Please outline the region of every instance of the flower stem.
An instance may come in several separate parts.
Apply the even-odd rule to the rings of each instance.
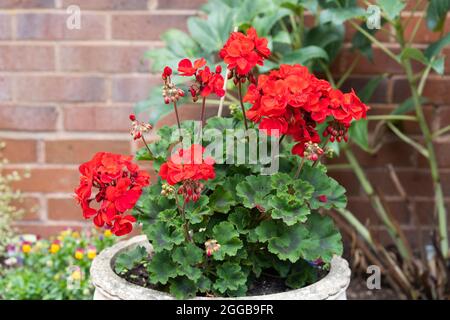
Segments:
[[[297,170],[295,174],[294,179],[297,179],[299,176],[305,161],[305,159],[303,156],[302,159]]]
[[[182,141],[182,134],[181,125],[179,117],[178,110],[177,106],[176,101],[173,101],[173,104],[176,117],[178,127],[179,131],[179,139],[181,143]]]
[[[248,125],[245,112],[245,108],[243,103],[242,90],[242,84],[240,80],[238,83],[238,92],[240,105],[242,110],[243,114],[244,123],[246,131],[248,130]]]
[[[143,134],[142,134],[141,138],[147,149],[150,155],[151,157],[152,155],[152,153],[147,143]]]
[[[205,112],[206,102],[206,98],[204,97],[202,101],[201,119],[201,126],[203,129],[205,122]]]

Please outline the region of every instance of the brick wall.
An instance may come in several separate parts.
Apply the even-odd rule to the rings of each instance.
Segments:
[[[134,103],[145,98],[152,87],[159,82],[159,76],[150,74],[148,62],[142,59],[145,50],[163,45],[159,39],[160,33],[171,27],[186,29],[186,20],[205,0],[0,0],[0,139],[7,141],[6,156],[11,160],[6,170],[30,170],[31,178],[16,184],[25,194],[24,206],[29,214],[18,225],[24,231],[48,235],[66,226],[82,227],[81,213],[71,195],[78,181],[77,166],[100,150],[131,154],[137,147],[130,141],[128,116]],[[357,152],[377,187],[383,191],[390,206],[402,224],[411,230],[411,216],[390,179],[385,165],[392,162],[412,199],[413,205],[423,224],[429,223],[433,215],[432,189],[426,164],[415,151],[391,136],[377,155],[373,156]],[[387,71],[395,74],[382,83],[373,99],[372,114],[387,113],[407,96],[406,82],[400,68],[393,63],[379,50],[375,50],[374,63],[362,60],[345,86],[359,88],[373,75]],[[443,77],[434,75],[424,91],[436,104],[425,109],[432,128],[450,124],[450,97],[446,91],[449,86],[450,73]],[[374,221],[374,216],[353,174],[346,170],[337,170],[332,173],[347,186],[350,199],[350,208]],[[437,143],[446,196],[450,197],[450,167],[448,137],[441,137]],[[82,10],[82,30],[66,29],[66,6],[78,4]],[[345,50],[332,69],[335,74],[344,72],[355,57],[351,50]],[[422,47],[436,38],[424,29],[418,32],[417,46]],[[408,133],[419,134],[418,127],[409,123],[404,126]],[[392,37],[384,35],[380,39],[395,49]],[[450,60],[447,59],[447,73],[450,69]],[[416,13],[415,20],[422,13]]]

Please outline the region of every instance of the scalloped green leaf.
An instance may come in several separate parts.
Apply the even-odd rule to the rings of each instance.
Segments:
[[[202,195],[197,202],[192,202],[187,203],[186,208],[186,216],[190,223],[194,225],[203,222],[204,217],[210,216],[214,213],[212,209],[208,206],[210,200],[208,196],[204,195]]]
[[[239,264],[228,262],[226,262],[221,265],[217,267],[217,279],[213,285],[214,289],[218,291],[223,294],[228,291],[238,290],[240,287],[246,285],[247,277],[242,270]]]
[[[315,269],[304,260],[299,260],[293,265],[285,282],[288,287],[295,289],[300,288],[317,281],[317,270]]]
[[[242,248],[243,243],[239,238],[239,233],[231,222],[224,221],[214,226],[213,231],[213,236],[215,240],[217,240],[221,247],[218,251],[214,252],[212,256],[215,260],[224,260],[226,256],[235,256],[240,248]]]
[[[174,261],[184,266],[193,265],[195,265],[202,262],[204,251],[192,243],[188,243],[183,246],[177,247],[174,251],[172,257],[173,261]]]
[[[195,297],[197,290],[197,286],[195,282],[185,277],[180,277],[175,280],[170,281],[171,285],[170,286],[170,294],[172,295],[177,299],[186,299]]]
[[[317,209],[321,207],[326,209],[337,208],[345,208],[347,203],[347,199],[345,195],[346,190],[335,180],[327,175],[320,167],[312,167],[306,164],[302,169],[300,176],[301,179],[307,181],[314,187],[314,192],[310,201],[310,209]]]
[[[247,176],[244,181],[240,182],[236,187],[237,194],[241,199],[244,206],[248,208],[253,208],[258,205],[263,206],[267,206],[267,202],[266,197],[272,190],[270,182],[270,176],[259,175],[261,176]]]
[[[272,197],[269,201],[269,205],[272,209],[271,214],[272,219],[280,219],[289,226],[293,225],[299,222],[304,222],[307,220],[307,216],[310,214],[310,210],[307,204],[303,203],[303,201],[294,200],[290,200],[291,196],[287,195],[278,195]]]
[[[251,221],[252,223],[252,218],[250,210],[240,207],[236,207],[233,212],[229,213],[228,219],[230,222],[234,224],[239,233],[246,233],[249,231],[245,229],[250,225]]]
[[[214,211],[222,213],[226,213],[229,212],[229,211],[232,206],[236,205],[236,202],[234,198],[232,193],[228,190],[224,189],[225,188],[221,186],[217,186],[213,193],[210,195],[209,200],[209,205]]]
[[[184,240],[184,236],[183,231],[179,228],[172,228],[162,221],[157,222],[148,226],[144,231],[150,241],[153,245],[155,252],[160,252],[166,250],[170,250],[174,247],[172,246],[181,244]]]
[[[154,254],[152,258],[148,264],[147,269],[149,273],[149,279],[151,283],[155,284],[159,283],[163,284],[163,285],[167,283],[170,278],[174,278],[178,275],[177,264],[173,262],[168,251],[164,251],[162,252],[158,252]]]

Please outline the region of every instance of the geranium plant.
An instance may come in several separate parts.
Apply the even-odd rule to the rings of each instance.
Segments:
[[[274,278],[291,288],[298,288],[316,281],[329,266],[333,256],[342,254],[341,236],[327,212],[333,208],[344,208],[346,204],[345,189],[327,174],[321,159],[332,152],[327,143],[347,141],[347,133],[352,121],[365,117],[368,107],[360,101],[354,92],[344,93],[312,74],[305,66],[284,64],[266,74],[257,75],[254,67],[263,65],[270,57],[267,39],[259,37],[252,27],[244,31],[232,32],[219,54],[228,68],[208,66],[205,59],[181,59],[175,72],[168,65],[162,72],[163,100],[174,108],[177,123],[174,127],[165,126],[158,130],[159,140],[151,144],[146,143],[145,135],[152,127],[131,116],[133,138],[142,140],[145,146],[137,152],[136,159],[152,161],[156,173],[155,182],[149,186],[149,175],[140,169],[127,157],[102,153],[80,167],[82,178],[77,193],[85,218],[94,217],[95,225],[110,228],[117,236],[130,233],[133,221],[139,222],[153,247],[153,253],[148,258],[144,249],[139,247],[118,257],[115,271],[126,278],[133,269],[145,267],[146,281],[140,284],[169,292],[177,298],[199,296],[240,296],[249,294],[262,277]],[[225,97],[228,81],[237,87],[239,106],[232,108],[231,118],[215,117],[205,120],[205,108],[210,96]],[[194,102],[201,101],[200,123],[179,120],[177,103],[186,93],[174,81],[176,74],[188,78],[188,91]],[[271,155],[262,159],[266,151]],[[92,187],[98,190],[94,195]],[[132,214],[126,213],[133,208]]]

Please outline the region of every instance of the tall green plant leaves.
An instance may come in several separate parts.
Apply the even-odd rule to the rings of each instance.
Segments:
[[[377,3],[381,8],[385,14],[388,18],[388,19],[393,20],[397,18],[400,14],[401,11],[405,8],[406,4],[403,0],[377,0]]]
[[[447,13],[450,9],[450,0],[430,0],[426,15],[427,25],[430,30],[437,32],[443,29],[446,18]]]

